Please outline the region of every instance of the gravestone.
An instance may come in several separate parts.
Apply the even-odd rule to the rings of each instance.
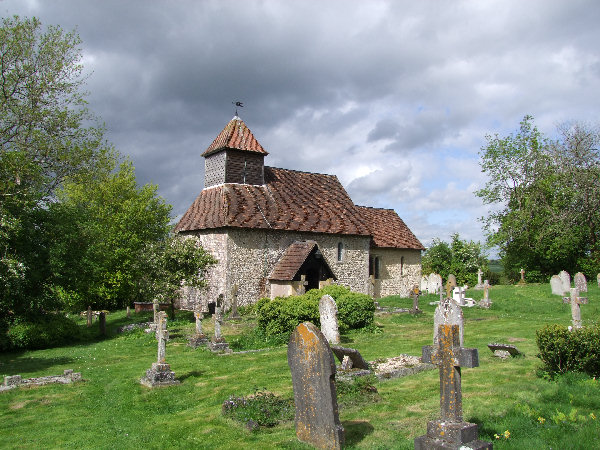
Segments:
[[[600,273],[598,273],[597,276],[597,282],[599,288],[600,286]]]
[[[126,317],[129,318],[130,318],[130,308],[128,305],[126,308]]]
[[[419,314],[423,312],[419,309],[419,297],[421,294],[421,289],[420,291],[418,285],[414,285],[410,295],[413,301],[413,305],[410,311],[411,314]]]
[[[463,326],[464,322],[463,315],[461,308],[457,305],[455,301],[451,299],[444,299],[436,308],[434,315],[434,329],[433,342],[434,346],[439,344],[438,330],[440,325],[457,325],[459,328],[459,333],[460,337],[459,341],[461,346],[463,345]]]
[[[579,291],[580,292],[586,292],[588,291],[586,278],[584,274],[580,272],[579,272],[575,274],[574,278],[574,282],[575,286]]]
[[[525,275],[525,271],[522,267],[520,271],[521,277],[521,278],[519,282],[518,283],[519,285],[523,285],[526,284],[524,276]]]
[[[448,275],[447,284],[449,284],[453,287],[451,288],[457,287],[457,282],[456,278],[454,274],[450,274]]]
[[[461,306],[465,306],[464,293],[464,291],[462,287],[455,287],[453,290],[453,299],[457,304]]]
[[[91,306],[88,306],[87,313],[87,327],[91,327],[92,325],[92,313]]]
[[[424,292],[428,292],[428,277],[425,275],[424,274],[421,278],[420,285],[420,290]]]
[[[340,344],[340,336],[338,326],[338,310],[334,299],[329,295],[323,295],[319,302],[319,309],[321,328],[323,334],[330,344]]]
[[[495,356],[502,358],[515,357],[523,354],[518,350],[516,346],[508,344],[498,343],[488,343],[488,348],[493,352]]]
[[[208,343],[208,348],[213,352],[230,352],[229,345],[222,336],[221,332],[221,328],[223,321],[222,309],[219,305],[215,308],[214,321],[214,336],[212,340]]]
[[[99,327],[100,335],[102,336],[106,336],[106,316],[104,312],[103,311],[99,313]]]
[[[295,425],[297,438],[301,441],[321,449],[340,449],[344,442],[344,430],[339,419],[336,391],[334,380],[336,370],[334,357],[325,337],[317,327],[309,322],[304,322],[296,327],[290,338],[287,354],[292,377],[295,407]]]
[[[351,368],[369,370],[370,368],[368,364],[364,359],[358,350],[350,348],[341,347],[341,346],[332,345],[331,349],[335,356],[343,363],[345,359],[349,359],[350,363],[346,363],[346,367],[344,370]]]
[[[571,278],[569,273],[563,270],[559,274],[559,276],[562,282],[562,286],[563,294],[570,292],[571,286]]]
[[[489,292],[490,288],[489,281],[485,279],[483,286],[483,299],[479,302],[479,306],[483,308],[488,309],[490,308],[492,303],[489,298]]]
[[[207,345],[208,339],[202,330],[202,324],[203,314],[199,311],[194,311],[195,321],[195,334],[190,337],[188,345],[193,348],[196,348],[200,346]]]
[[[563,303],[569,303],[571,306],[572,320],[572,324],[573,328],[581,328],[582,326],[580,305],[589,303],[587,297],[579,297],[579,293],[577,288],[570,288],[570,297],[563,297]]]
[[[446,324],[438,326],[439,344],[432,346],[424,346],[422,350],[422,361],[438,365],[440,376],[440,404],[441,418],[427,423],[427,434],[416,438],[414,444],[415,450],[436,449],[493,449],[493,444],[478,440],[478,428],[476,424],[463,421],[462,410],[461,375],[461,367],[473,368],[478,366],[478,352],[476,348],[463,348],[460,342],[459,325],[453,325]]]
[[[241,319],[241,317],[238,312],[238,286],[237,284],[232,287],[231,294],[231,311],[229,316],[229,320],[236,320]]]
[[[166,343],[169,338],[169,333],[167,329],[167,313],[161,310],[157,315],[156,334],[158,342],[157,362],[152,364],[151,368],[146,371],[146,375],[140,379],[140,383],[146,386],[151,387],[172,385],[181,383],[175,379],[175,373],[171,370],[170,365],[166,363]]]
[[[431,275],[430,273],[428,280],[427,293],[432,294],[436,294],[439,290],[439,289],[442,285],[442,280],[440,275],[436,273],[432,273]]]
[[[476,287],[475,285],[475,289],[480,290],[481,290],[484,288],[484,284],[482,282],[482,277],[483,273],[481,269],[479,267],[478,269],[477,275],[478,277],[478,281]]]
[[[561,279],[559,275],[553,275],[550,280],[550,284],[552,293],[554,295],[558,295],[562,296],[564,295],[563,286],[563,282]]]

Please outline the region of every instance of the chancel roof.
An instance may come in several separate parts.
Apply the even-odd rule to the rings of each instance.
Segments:
[[[242,119],[235,115],[201,156],[205,157],[224,149],[231,149],[256,153],[266,155],[268,154],[254,136]]]
[[[360,212],[363,217],[372,237],[373,242],[376,247],[393,248],[407,248],[425,250],[425,248],[394,210],[361,206],[357,206]]]

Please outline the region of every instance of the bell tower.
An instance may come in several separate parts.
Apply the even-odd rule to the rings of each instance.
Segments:
[[[260,144],[240,117],[236,114],[202,155],[205,159],[205,188],[226,183],[264,185],[264,157],[268,154]]]

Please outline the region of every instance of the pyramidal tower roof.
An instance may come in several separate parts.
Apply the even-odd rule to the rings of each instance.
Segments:
[[[212,143],[204,152],[201,156],[205,157],[225,149],[231,149],[267,155],[268,154],[254,136],[242,119],[236,115],[231,120]]]

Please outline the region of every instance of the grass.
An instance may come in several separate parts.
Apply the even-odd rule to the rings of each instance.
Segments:
[[[167,358],[181,385],[150,390],[139,383],[140,378],[155,360],[157,345],[153,336],[136,331],[116,335],[114,329],[132,321],[146,322],[148,315],[134,315],[128,320],[123,310],[107,315],[108,336],[100,340],[96,323],[88,330],[83,317],[78,319],[84,334],[84,341],[65,347],[0,355],[0,376],[19,374],[25,377],[59,374],[68,367],[82,373],[83,383],[14,389],[0,394],[0,447],[7,448],[271,448],[305,449],[310,448],[296,440],[293,420],[285,420],[274,426],[251,431],[243,423],[222,415],[222,404],[231,397],[249,397],[262,390],[284,399],[293,397],[286,347],[273,344],[265,351],[221,356],[187,346],[187,338],[194,330],[191,314],[179,312],[178,320],[169,322],[170,340],[167,346]],[[570,324],[570,307],[551,294],[549,285],[530,285],[522,286],[496,286],[490,292],[491,310],[465,309],[465,346],[479,348],[480,367],[462,370],[464,419],[480,424],[480,439],[493,441],[496,449],[598,448],[597,438],[600,434],[600,381],[576,373],[550,381],[535,375],[541,361],[536,357],[535,331],[549,323]],[[377,392],[346,386],[340,389],[340,418],[345,429],[347,448],[386,448],[413,449],[413,438],[425,433],[427,421],[439,417],[439,380],[437,371],[428,371],[404,378],[373,382]],[[425,312],[418,316],[402,314],[376,316],[379,333],[351,332],[342,336],[342,344],[359,350],[367,361],[404,354],[420,355],[421,347],[431,343],[434,306],[427,304],[437,297],[422,296],[419,307]],[[247,315],[241,322],[225,322],[222,331],[228,341],[238,340],[238,348],[259,346],[262,342],[252,337],[253,319]],[[526,357],[503,360],[495,358],[486,346],[490,341],[515,344]],[[581,306],[584,324],[600,317],[600,290],[590,283],[589,304]],[[396,297],[380,299],[381,305],[410,308],[413,300]],[[202,326],[208,336],[214,330],[208,318]],[[481,299],[482,291],[467,291],[468,296]]]

